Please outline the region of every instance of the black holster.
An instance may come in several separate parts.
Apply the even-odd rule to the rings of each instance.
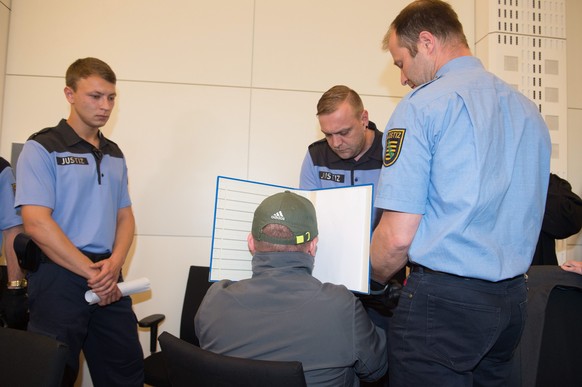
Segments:
[[[42,260],[44,255],[41,250],[28,234],[24,233],[20,233],[15,237],[13,246],[17,257],[18,262],[21,268],[30,272],[35,272],[38,268]]]

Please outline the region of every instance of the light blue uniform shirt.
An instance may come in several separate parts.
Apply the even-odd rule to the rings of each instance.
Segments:
[[[77,135],[64,119],[58,126],[41,131],[31,137],[24,145],[18,161],[16,198],[15,202],[16,206],[31,205],[47,207],[53,210],[52,217],[75,246],[81,250],[93,253],[104,253],[112,251],[116,232],[118,210],[131,205],[128,188],[127,166],[122,153],[116,144],[100,135],[100,148],[96,149]]]
[[[14,207],[15,194],[14,190],[15,186],[15,179],[13,171],[8,162],[0,157],[0,231],[4,231],[5,230],[22,224],[22,219],[17,213],[17,211]],[[2,233],[0,232],[0,247],[2,246]]]
[[[436,270],[467,277],[496,281],[507,279],[526,272],[530,264],[539,234],[544,211],[550,167],[551,144],[548,130],[535,104],[508,84],[486,71],[477,57],[467,56],[454,59],[440,69],[434,80],[418,87],[403,98],[395,110],[384,133],[385,154],[375,204],[379,208],[423,215],[409,251],[410,261]]]

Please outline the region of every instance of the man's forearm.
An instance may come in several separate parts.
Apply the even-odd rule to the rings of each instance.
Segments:
[[[372,239],[371,256],[372,278],[379,283],[384,284],[390,280],[392,276],[401,270],[406,265],[408,258],[407,253],[408,249],[398,250],[390,248],[381,242],[380,236],[375,233]]]
[[[406,265],[408,258],[408,251],[419,225],[422,215],[405,213],[385,210],[382,214],[380,221],[373,234],[371,246],[371,253],[372,277],[376,282],[385,283],[396,273]]]
[[[38,206],[22,206],[22,214],[25,232],[29,234],[34,241],[49,258],[55,263],[87,279],[92,278],[98,271],[90,267],[92,262],[75,247],[55,221],[52,219],[50,209]]]
[[[7,264],[7,271],[8,281],[15,281],[23,279],[25,275],[24,271],[20,267],[16,254],[14,250],[14,239],[16,235],[20,233],[24,230],[22,225],[18,225],[7,229],[3,231],[4,251],[5,256]]]
[[[131,207],[127,207],[119,210],[117,221],[117,226],[111,259],[115,261],[120,267],[124,264],[126,258],[133,241],[135,230],[135,221]]]

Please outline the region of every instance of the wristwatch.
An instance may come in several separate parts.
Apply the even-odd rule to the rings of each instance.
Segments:
[[[26,279],[22,279],[20,280],[8,281],[7,286],[9,288],[18,289],[27,287],[27,281]]]

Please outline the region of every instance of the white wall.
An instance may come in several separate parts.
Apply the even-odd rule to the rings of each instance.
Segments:
[[[10,12],[11,0],[0,0],[0,136],[1,134],[1,124],[3,101],[4,79],[6,60],[7,54],[8,34],[9,28]],[[6,155],[5,158],[9,159]]]
[[[55,124],[69,113],[63,94],[64,71],[78,57],[95,56],[107,61],[118,74],[118,107],[103,132],[121,146],[127,156],[137,229],[133,250],[125,268],[126,278],[150,277],[153,291],[133,297],[138,318],[153,313],[164,313],[167,317],[161,328],[177,335],[188,265],[208,265],[216,175],[225,175],[296,187],[300,165],[308,144],[320,137],[314,106],[322,93],[336,83],[348,84],[360,93],[373,121],[383,129],[396,103],[408,89],[399,85],[399,74],[389,55],[381,51],[380,44],[388,24],[409,0],[292,0],[165,0],[105,0],[97,1],[75,0],[0,0],[11,9],[3,113],[0,130],[0,153],[8,159],[12,142],[24,142],[32,132]],[[474,44],[474,4],[465,0],[450,0],[464,23],[470,45]],[[582,101],[571,111],[570,125],[582,122]],[[0,35],[8,12],[0,3]],[[580,193],[582,178],[573,180],[577,168],[572,166],[570,176]],[[144,331],[139,334],[146,354],[149,338]],[[81,384],[90,386],[90,379],[85,370]]]
[[[579,69],[582,68],[582,52],[579,48],[577,38],[582,35],[582,27],[580,23],[582,16],[582,3],[578,0],[568,0],[566,4],[567,14],[566,20],[568,41],[567,60],[568,84],[567,91],[568,113],[568,148],[567,152],[568,156],[568,174],[567,178],[573,187],[573,191],[582,197],[582,153],[580,149],[582,146],[582,74]],[[559,246],[566,250],[566,259],[582,260],[582,232],[577,235],[569,238]]]

